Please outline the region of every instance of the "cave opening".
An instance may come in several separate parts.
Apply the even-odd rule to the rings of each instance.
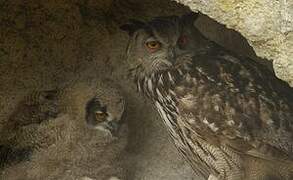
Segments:
[[[154,110],[142,97],[138,96],[134,86],[128,81],[126,74],[128,67],[124,59],[126,44],[128,39],[127,35],[120,30],[119,26],[132,18],[146,20],[159,16],[181,15],[191,12],[190,8],[174,1],[166,0],[151,1],[147,0],[123,0],[41,1],[32,0],[24,1],[0,1],[0,117],[0,147],[5,147],[4,156],[5,162],[9,160],[6,156],[25,155],[25,158],[16,158],[18,162],[11,162],[1,165],[0,179],[72,179],[89,180],[122,177],[128,180],[146,179],[175,180],[179,179],[184,180],[193,179],[194,175],[190,167],[179,155],[170,140],[166,131]],[[86,128],[85,123],[85,104],[96,92],[96,88],[101,86],[107,81],[118,84],[128,104],[125,117],[129,126],[117,141],[111,142],[100,134]],[[253,49],[242,35],[234,30],[229,29],[202,13],[194,24],[204,35],[227,49],[262,63],[272,70],[272,62],[257,57]],[[33,98],[40,97],[41,92],[61,89],[62,95],[61,103],[63,114],[40,123],[18,127],[9,131],[4,130],[11,119],[18,113],[18,117],[25,121],[33,113],[28,110],[19,109],[19,105],[31,94]],[[41,103],[25,105],[25,107],[37,107]]]

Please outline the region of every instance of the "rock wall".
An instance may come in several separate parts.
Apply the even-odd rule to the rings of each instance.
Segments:
[[[222,24],[226,25],[227,28],[233,29],[241,33],[248,41],[255,51],[258,56],[273,61],[273,67],[276,74],[279,78],[287,82],[293,87],[293,10],[293,1],[281,0],[282,1],[260,0],[233,0],[229,1],[223,0],[218,0],[214,1],[210,0],[175,0],[178,2],[190,7],[191,10],[195,11],[199,11],[207,15]]]
[[[0,179],[15,180],[28,180],[51,179],[66,180],[79,179],[106,180],[113,176],[129,180],[148,179],[193,180],[193,175],[191,169],[180,157],[170,140],[157,115],[148,103],[141,97],[137,95],[135,87],[128,81],[126,76],[128,69],[127,65],[123,58],[128,36],[119,30],[119,25],[134,17],[144,19],[154,16],[170,15],[174,13],[184,13],[188,9],[168,0],[138,2],[134,0],[129,1],[95,0],[68,0],[60,1],[15,0],[11,1],[0,1],[0,134],[0,142],[9,136],[5,132],[6,125],[14,114],[22,112],[15,111],[24,97],[34,91],[68,88],[70,93],[64,94],[67,106],[74,106],[73,110],[67,111],[57,117],[38,124],[31,125],[32,135],[27,137],[21,146],[29,148],[27,161],[15,162],[4,165],[0,170]],[[113,83],[119,84],[127,102],[126,121],[129,126],[128,133],[123,135],[113,142],[109,142],[97,132],[88,130],[85,126],[84,111],[86,101],[94,92],[94,87],[102,88],[103,81],[108,79],[112,79]],[[37,149],[24,144],[30,139],[41,145]],[[4,145],[0,143],[0,150],[2,150]],[[23,151],[18,154],[28,154]]]
[[[119,26],[124,23],[130,18],[145,20],[155,16],[174,15],[189,12],[189,8],[169,0],[150,1],[146,0],[72,0],[52,1],[22,0],[4,1],[0,0],[0,128],[1,132],[15,111],[19,102],[27,95],[34,91],[65,88],[72,89],[71,93],[65,94],[67,104],[75,107],[73,111],[68,111],[61,116],[35,127],[36,131],[44,136],[46,146],[33,150],[29,160],[6,168],[1,170],[0,179],[30,179],[77,179],[84,180],[90,178],[94,180],[104,180],[113,175],[129,180],[178,180],[193,180],[197,179],[188,164],[184,162],[170,141],[169,137],[158,116],[146,100],[136,94],[135,88],[126,76],[128,68],[124,58],[127,35],[119,30]],[[292,70],[288,72],[292,63],[285,58],[292,57],[292,51],[288,47],[293,40],[288,21],[287,33],[282,33],[271,27],[277,15],[270,22],[265,16],[263,19],[265,27],[257,28],[244,12],[249,10],[234,9],[233,3],[224,5],[225,1],[218,1],[216,5],[205,1],[195,1],[179,1],[190,6],[192,10],[199,10],[229,27],[237,30],[247,37],[259,56],[274,60],[274,68],[280,77],[292,82]],[[110,78],[114,83],[119,84],[127,102],[126,119],[128,126],[127,134],[123,134],[120,139],[109,145],[97,132],[87,130],[84,126],[84,109],[86,100],[94,91],[94,87],[102,88],[103,82]],[[227,48],[258,60],[253,50],[240,34],[221,25],[206,16],[201,16],[196,24],[205,35]],[[239,13],[243,11],[242,19],[246,19],[246,24],[238,25]],[[260,4],[250,7],[253,13]],[[269,11],[270,2],[265,7],[262,11]],[[242,4],[246,4],[254,1],[243,1]],[[6,134],[0,134],[2,138]],[[288,67],[283,65],[287,63]]]

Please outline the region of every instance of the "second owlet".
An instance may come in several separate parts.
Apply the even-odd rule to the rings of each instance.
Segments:
[[[190,163],[196,173],[206,179],[229,180],[286,180],[293,179],[293,91],[287,84],[276,78],[273,73],[261,65],[254,61],[234,54],[228,51],[207,39],[194,27],[193,23],[197,16],[195,13],[179,17],[175,16],[155,18],[147,23],[136,20],[122,26],[121,29],[128,32],[130,38],[127,50],[127,59],[132,67],[131,71],[139,91],[149,97],[160,114],[177,148]]]
[[[122,123],[122,116],[124,112],[125,108],[125,101],[120,92],[114,87],[108,86],[102,91],[104,92],[98,92],[96,96],[95,96],[87,102],[86,107],[86,122],[88,127],[92,129],[96,129],[104,132],[108,134],[109,135],[115,135],[120,127]]]

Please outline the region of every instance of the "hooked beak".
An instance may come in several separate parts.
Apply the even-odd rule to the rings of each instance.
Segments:
[[[88,125],[88,128],[95,130],[100,130],[98,131],[107,132],[105,133],[112,135],[110,136],[116,137],[118,133],[120,126],[120,124],[118,122],[114,121],[104,121],[106,122],[99,123],[95,125]]]
[[[175,48],[173,48],[173,47],[169,49],[169,53],[168,55],[169,61],[173,64],[171,65],[175,65],[177,56]]]
[[[194,56],[189,51],[185,50],[183,50],[177,47],[172,47],[174,48],[170,48],[169,53],[169,60],[171,64],[172,62],[172,65],[178,65],[178,63],[182,63],[186,58],[190,59],[190,57]]]
[[[112,134],[116,134],[118,130],[120,125],[119,124],[117,121],[109,121],[111,122],[107,122],[106,127]]]

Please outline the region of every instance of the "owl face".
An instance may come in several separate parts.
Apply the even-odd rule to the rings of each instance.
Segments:
[[[97,98],[95,97],[88,102],[86,106],[86,122],[89,128],[108,132],[108,133],[112,134],[112,132],[116,131],[118,127],[118,119],[116,119],[121,117],[115,117],[108,109],[107,105],[103,105],[101,101]]]
[[[162,71],[168,69],[173,68],[186,56],[192,56],[192,53],[195,52],[198,46],[198,30],[194,27],[193,23],[197,16],[196,14],[191,14],[180,17],[176,16],[164,17],[156,18],[151,21],[145,23],[136,20],[132,20],[132,23],[121,26],[121,29],[127,31],[130,36],[130,41],[127,50],[127,59],[133,69],[138,70],[139,68],[140,75],[144,76],[149,75],[155,72]]]

